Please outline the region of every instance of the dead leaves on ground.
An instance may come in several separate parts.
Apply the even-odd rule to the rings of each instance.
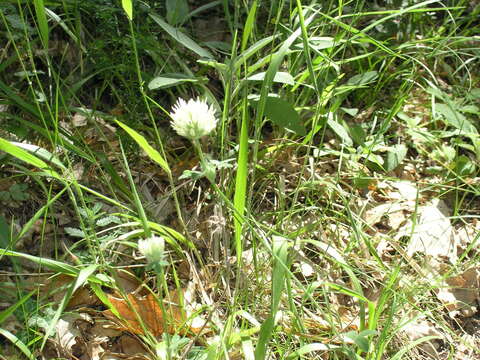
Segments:
[[[145,335],[150,332],[153,336],[157,337],[165,333],[173,334],[178,333],[185,335],[194,335],[199,334],[204,327],[201,319],[196,318],[195,324],[188,325],[189,320],[185,308],[181,306],[181,300],[178,291],[170,291],[169,295],[161,304],[156,296],[151,293],[143,297],[133,294],[128,294],[126,298],[119,298],[109,295],[108,299],[119,316],[116,316],[112,310],[107,310],[103,312],[106,317],[115,321],[120,325],[119,330],[128,331],[134,334]]]

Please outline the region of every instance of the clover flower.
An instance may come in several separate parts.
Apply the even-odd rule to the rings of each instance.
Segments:
[[[213,106],[209,106],[205,100],[195,99],[197,100],[191,99],[187,102],[180,97],[174,106],[170,115],[172,119],[171,125],[178,134],[192,140],[196,140],[210,133],[216,128],[217,120]]]
[[[141,253],[145,256],[149,264],[156,265],[154,264],[159,264],[159,265],[163,263],[165,242],[164,238],[159,236],[153,236],[143,240],[139,240],[138,244],[138,248]]]

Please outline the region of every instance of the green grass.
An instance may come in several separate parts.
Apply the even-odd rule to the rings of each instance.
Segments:
[[[458,359],[479,357],[480,334],[474,326],[478,311],[440,301],[442,291],[460,289],[470,295],[480,277],[465,278],[479,264],[478,244],[480,140],[480,73],[479,6],[475,1],[257,1],[80,1],[0,1],[0,298],[0,348],[5,349],[0,358],[75,358],[92,349],[95,325],[113,321],[106,310],[123,320],[123,330],[106,337],[100,351],[124,351],[117,345],[133,337],[146,359],[417,359],[432,356],[427,344],[436,344],[441,358]],[[446,204],[458,254],[454,259],[408,252],[431,199],[440,199]],[[177,135],[170,125],[170,111],[178,98],[186,99],[202,97],[215,108],[219,124],[213,134],[192,142]],[[138,241],[156,234],[166,239],[165,264],[151,267],[138,249]],[[83,335],[73,348],[59,339],[67,322]],[[418,192],[407,200],[398,197],[397,182],[408,181]],[[425,320],[433,330],[415,337],[405,331]],[[379,206],[391,204],[373,220],[371,215]],[[89,327],[69,319],[88,316]],[[204,320],[201,330],[190,322],[199,316]],[[157,316],[154,327],[149,312]],[[50,285],[61,278],[61,286]]]

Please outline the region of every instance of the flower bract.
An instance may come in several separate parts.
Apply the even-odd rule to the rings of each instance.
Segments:
[[[180,98],[173,107],[171,114],[172,122],[171,124],[174,130],[180,135],[192,140],[196,140],[212,132],[215,128],[217,124],[217,120],[213,106],[209,106],[205,100],[197,99],[190,99],[188,102]]]

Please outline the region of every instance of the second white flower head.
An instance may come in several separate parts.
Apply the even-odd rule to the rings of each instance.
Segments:
[[[215,128],[217,124],[217,120],[213,106],[209,106],[205,100],[195,99],[190,99],[187,103],[184,99],[180,98],[174,106],[170,115],[172,118],[172,127],[178,134],[192,140],[196,140],[212,132]]]

